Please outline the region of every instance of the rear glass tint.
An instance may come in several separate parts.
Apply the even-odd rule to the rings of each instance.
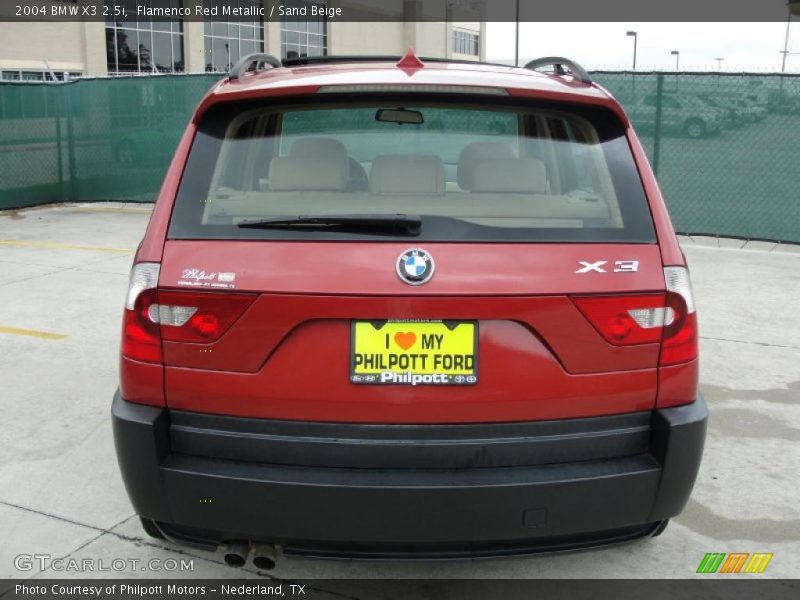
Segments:
[[[179,190],[170,228],[171,238],[248,239],[392,239],[392,232],[319,227],[245,228],[240,224],[305,216],[386,216],[398,214],[420,216],[422,225],[413,235],[419,240],[523,242],[545,241],[654,242],[652,221],[636,167],[621,124],[612,113],[604,109],[547,105],[526,107],[447,102],[375,97],[356,103],[351,98],[346,101],[325,100],[329,105],[269,107],[237,104],[216,106],[199,125]]]

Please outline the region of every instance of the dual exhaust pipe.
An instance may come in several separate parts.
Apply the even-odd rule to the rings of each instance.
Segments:
[[[252,563],[257,569],[264,570],[271,570],[275,568],[277,561],[277,550],[274,545],[237,540],[228,542],[222,545],[224,561],[228,566],[235,567],[243,567],[247,562],[248,557],[252,555]]]

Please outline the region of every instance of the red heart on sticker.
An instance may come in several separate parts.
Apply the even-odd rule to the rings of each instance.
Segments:
[[[394,335],[394,339],[397,345],[400,346],[403,350],[407,350],[415,344],[417,337],[415,333],[411,332],[399,332]]]

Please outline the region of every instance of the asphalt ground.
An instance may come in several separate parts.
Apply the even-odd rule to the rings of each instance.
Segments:
[[[701,326],[701,385],[711,412],[705,455],[692,499],[661,536],[611,548],[555,555],[475,561],[431,562],[362,562],[284,558],[269,574],[248,566],[238,570],[225,565],[220,554],[186,549],[146,537],[132,510],[117,469],[108,410],[117,382],[118,342],[122,307],[132,255],[145,227],[150,209],[145,205],[102,204],[61,206],[0,213],[0,532],[0,578],[100,577],[283,578],[691,578],[707,552],[768,552],[774,555],[762,577],[800,577],[800,508],[797,471],[800,454],[800,334],[796,303],[800,295],[800,246],[710,238],[682,238],[692,272]],[[60,571],[34,562],[28,570],[17,569],[15,557],[35,554],[74,559],[139,560],[139,567],[95,572]],[[141,571],[141,565],[152,559],[192,560],[192,571]]]

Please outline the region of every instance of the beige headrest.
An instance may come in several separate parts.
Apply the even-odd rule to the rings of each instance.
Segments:
[[[323,137],[304,137],[295,141],[290,148],[289,155],[293,157],[312,158],[318,158],[347,156],[347,150],[343,143],[335,139]]]
[[[494,142],[474,142],[465,146],[461,152],[457,169],[457,180],[459,187],[463,190],[471,190],[473,181],[475,168],[478,163],[485,160],[498,159],[512,159],[517,157],[517,153],[514,147],[510,143]]]
[[[377,194],[436,195],[445,194],[445,174],[442,159],[434,155],[380,155],[373,160],[370,175],[370,192]]]
[[[543,162],[537,159],[529,158],[525,159],[485,160],[476,164],[474,171],[471,192],[521,193],[538,194],[545,193],[547,188],[546,170]]]
[[[269,171],[269,189],[273,191],[340,191],[345,189],[348,179],[348,162],[347,157],[333,157],[305,158],[289,156],[291,157],[276,157],[271,160]]]

